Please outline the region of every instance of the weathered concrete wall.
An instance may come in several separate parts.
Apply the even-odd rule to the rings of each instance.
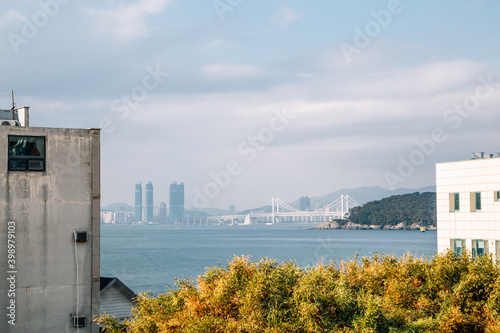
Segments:
[[[92,317],[98,314],[99,304],[99,259],[100,159],[99,130],[1,127],[0,131],[0,332],[77,332],[72,323],[72,316],[78,314],[87,316],[86,328],[79,328],[79,332],[98,332],[97,326],[92,324]],[[28,171],[8,171],[8,135],[46,136],[46,170],[42,172]],[[87,242],[75,243],[73,230],[87,232]],[[15,245],[15,266],[13,270],[9,268],[9,237],[11,237],[11,255]],[[15,303],[15,322],[8,315],[13,309],[8,309],[13,299]],[[7,278],[15,276],[15,283],[11,283]],[[15,297],[12,292],[11,285],[15,285]]]

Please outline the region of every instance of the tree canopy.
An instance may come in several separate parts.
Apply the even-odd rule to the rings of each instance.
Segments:
[[[436,193],[432,192],[427,192],[423,193],[415,192],[415,193],[391,196],[383,199],[369,202],[361,206],[355,207],[350,210],[349,221],[360,224],[377,225],[396,225],[402,222],[407,226],[416,223],[422,226],[436,225]]]
[[[357,258],[346,262],[325,264],[320,263],[314,267],[301,269],[292,262],[280,263],[271,259],[263,259],[256,263],[245,257],[236,257],[225,267],[215,267],[207,270],[205,274],[199,277],[196,284],[191,280],[183,280],[178,283],[178,288],[157,296],[143,293],[139,296],[131,318],[121,323],[106,315],[97,320],[110,333],[124,332],[233,333],[388,332],[500,332],[500,267],[490,256],[473,257],[465,250],[460,256],[451,251],[439,254],[430,260],[407,255],[399,258],[392,255],[375,255],[371,257]]]

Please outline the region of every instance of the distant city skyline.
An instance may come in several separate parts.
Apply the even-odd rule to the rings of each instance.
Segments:
[[[101,205],[117,202],[135,203],[131,192],[136,180],[153,181],[155,202],[167,201],[172,178],[185,182],[185,209],[200,207],[227,209],[233,203],[239,211],[267,204],[273,196],[288,202],[304,196],[317,197],[339,189],[378,186],[385,188],[418,188],[435,184],[435,163],[468,159],[471,152],[498,152],[500,113],[500,67],[498,33],[500,2],[472,0],[440,1],[381,0],[367,1],[232,1],[223,11],[210,1],[181,0],[144,0],[88,2],[54,0],[50,2],[4,2],[0,23],[1,60],[0,109],[12,108],[10,89],[14,89],[16,106],[30,105],[30,126],[101,128]],[[64,167],[77,166],[78,156],[67,156]]]
[[[135,221],[150,222],[158,222],[162,223],[173,222],[177,219],[184,217],[184,182],[172,182],[169,187],[169,194],[168,199],[169,203],[168,210],[166,203],[162,201],[155,205],[154,198],[154,186],[152,181],[148,181],[145,185],[144,192],[144,196],[143,193],[142,181],[135,184],[135,198],[134,211]]]
[[[436,186],[429,186],[415,189],[405,188],[401,188],[393,190],[389,190],[374,186],[353,188],[330,192],[322,196],[315,197],[303,196],[287,202],[290,205],[301,210],[309,204],[309,210],[314,210],[322,206],[330,204],[338,200],[341,195],[348,195],[356,201],[362,204],[369,201],[378,200],[391,196],[417,192],[436,192]],[[119,211],[123,212],[135,210],[134,206],[124,203],[115,202],[110,206],[102,206],[101,208],[104,212],[115,211]],[[168,221],[168,207],[165,202],[161,202],[153,207],[156,213],[155,217],[159,223],[162,215],[162,210],[167,216],[166,220]],[[219,207],[206,209],[209,211],[215,211],[227,212],[230,214],[245,211],[239,209],[234,205],[229,205],[229,207]],[[205,211],[205,209],[201,208],[185,207],[185,211]],[[257,206],[251,207],[249,209],[261,208],[266,204]],[[270,200],[267,204],[271,204]],[[129,205],[129,207],[124,206]]]

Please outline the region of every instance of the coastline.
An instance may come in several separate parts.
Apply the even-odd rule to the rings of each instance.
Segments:
[[[343,225],[341,225],[336,221],[332,221],[325,223],[309,229],[310,230],[363,230],[420,230],[421,228],[420,224],[414,223],[408,227],[402,222],[396,225],[371,225],[359,224],[351,222],[350,221]],[[426,226],[426,230],[437,230],[436,226]]]

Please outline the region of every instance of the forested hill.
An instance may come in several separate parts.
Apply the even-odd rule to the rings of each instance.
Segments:
[[[395,225],[403,222],[407,227],[414,223],[418,223],[422,226],[427,226],[436,225],[436,193],[432,192],[427,192],[423,193],[415,192],[415,193],[391,196],[380,200],[369,202],[361,206],[352,208],[350,211],[349,221],[360,224],[369,225]]]

